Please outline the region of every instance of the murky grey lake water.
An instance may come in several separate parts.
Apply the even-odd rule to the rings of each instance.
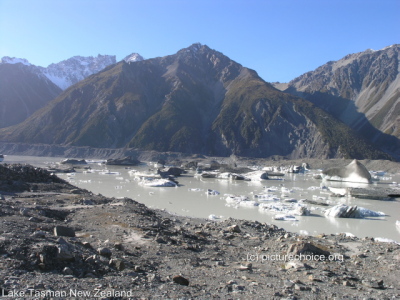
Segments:
[[[396,225],[396,220],[400,220],[400,199],[385,201],[351,198],[353,197],[331,197],[330,192],[320,187],[331,184],[340,187],[344,185],[340,183],[323,183],[313,178],[314,170],[303,174],[287,174],[280,179],[263,180],[259,182],[247,181],[236,181],[197,177],[193,172],[178,178],[179,187],[146,187],[140,184],[138,180],[129,174],[130,169],[119,166],[107,166],[90,163],[93,173],[84,173],[84,169],[77,169],[76,175],[58,174],[61,178],[66,179],[76,186],[111,197],[128,197],[153,208],[164,209],[174,214],[204,218],[214,215],[222,219],[230,217],[272,223],[289,231],[313,235],[321,233],[350,233],[360,237],[380,237],[400,241],[400,230]],[[250,200],[255,200],[254,195],[265,193],[267,189],[271,190],[269,194],[281,199],[278,203],[286,199],[327,201],[331,205],[343,203],[349,205],[356,205],[373,211],[384,212],[387,216],[361,219],[329,218],[325,217],[323,212],[326,207],[307,204],[312,213],[308,216],[296,216],[297,221],[284,221],[274,220],[274,216],[279,212],[261,211],[257,206],[251,207],[236,206],[227,204],[225,194],[248,196]],[[61,161],[61,158],[48,157],[6,156],[4,163],[27,163],[37,166],[46,166]],[[400,183],[400,174],[385,174],[379,182],[375,182],[374,185],[387,186]],[[145,165],[132,168],[139,171],[147,171],[150,166]],[[220,195],[206,195],[207,188],[218,191]],[[117,174],[100,174],[106,169]]]

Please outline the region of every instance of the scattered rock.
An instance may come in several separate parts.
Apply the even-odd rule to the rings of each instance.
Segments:
[[[68,227],[62,226],[55,226],[54,229],[54,235],[57,236],[74,237],[75,237],[75,233],[74,229]]]
[[[71,268],[67,267],[65,267],[62,272],[64,273],[62,274],[69,275],[73,275],[73,270]]]
[[[121,271],[125,269],[125,264],[123,260],[119,259],[112,259],[109,261],[109,265],[114,268],[118,270],[119,271]]]
[[[234,225],[230,226],[226,229],[230,232],[239,233],[241,233],[241,231],[240,227],[236,224]]]
[[[189,280],[185,278],[180,275],[178,275],[173,277],[173,282],[180,285],[189,286]]]
[[[99,255],[104,256],[110,258],[112,254],[112,252],[109,248],[103,247],[99,248],[98,247],[97,251]]]
[[[290,245],[288,250],[287,253],[289,255],[308,255],[317,256],[315,255],[321,256],[321,255],[327,258],[330,254],[330,252],[326,250],[321,249],[321,248],[316,246],[309,242],[307,242],[302,241]]]

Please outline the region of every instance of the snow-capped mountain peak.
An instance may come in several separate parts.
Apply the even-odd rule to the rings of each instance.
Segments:
[[[31,65],[28,60],[22,58],[18,58],[5,56],[4,57],[0,59],[0,63],[4,63],[13,64],[21,63],[25,65],[29,66]]]
[[[139,61],[145,60],[144,59],[140,54],[136,53],[133,53],[129,55],[124,58],[123,60],[128,63]]]
[[[66,60],[54,64],[50,64],[47,68],[43,68],[43,74],[54,83],[61,88],[65,89],[74,84],[84,79],[89,76],[102,70],[106,67],[112,64],[116,63],[116,56],[108,55],[100,55],[100,53],[97,57],[89,56],[90,57],[75,56]]]

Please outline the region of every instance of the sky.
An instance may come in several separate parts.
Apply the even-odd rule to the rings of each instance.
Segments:
[[[220,52],[244,66],[255,70],[265,80],[271,82],[287,82],[330,61],[338,60],[350,53],[355,53],[371,49],[378,50],[390,45],[400,43],[400,0],[394,0],[0,0],[0,57],[7,56],[27,59],[32,64],[45,67],[77,55],[83,56],[116,55],[117,61],[132,53],[138,53],[146,59],[174,54],[181,49],[189,46],[194,43],[200,43]]]

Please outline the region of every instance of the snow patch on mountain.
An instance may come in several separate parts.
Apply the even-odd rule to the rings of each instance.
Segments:
[[[5,56],[4,57],[0,59],[0,63],[4,63],[13,64],[21,63],[25,65],[29,66],[31,65],[28,60],[22,58],[18,58]]]
[[[75,56],[69,59],[60,62],[55,64],[50,64],[47,68],[43,68],[42,71],[45,76],[63,90],[76,83],[86,78],[91,75],[99,72],[109,65],[116,63],[116,56],[106,55],[100,55],[100,54],[96,57],[88,56],[90,57]]]
[[[128,63],[140,61],[144,60],[144,58],[139,54],[137,53],[133,53],[129,55],[124,58],[123,60]]]

